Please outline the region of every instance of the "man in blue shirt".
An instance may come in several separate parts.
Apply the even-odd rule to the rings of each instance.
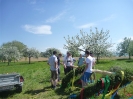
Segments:
[[[83,65],[85,60],[82,56],[82,55],[81,53],[78,61],[78,66],[82,66]]]

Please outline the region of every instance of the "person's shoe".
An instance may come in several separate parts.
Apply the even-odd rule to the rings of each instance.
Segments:
[[[53,88],[53,85],[51,85],[51,88]]]

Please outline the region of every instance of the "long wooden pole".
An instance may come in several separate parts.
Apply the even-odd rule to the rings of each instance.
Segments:
[[[111,74],[115,75],[115,72],[111,72],[103,70],[93,69],[92,71],[97,73],[109,75],[113,75]],[[131,80],[133,80],[133,76],[131,76]]]
[[[111,72],[104,70],[92,69],[92,71],[97,73],[109,75],[113,75],[111,74],[115,75],[115,72]],[[78,68],[78,66],[73,66],[74,68]],[[133,76],[131,76],[131,80],[133,80]]]

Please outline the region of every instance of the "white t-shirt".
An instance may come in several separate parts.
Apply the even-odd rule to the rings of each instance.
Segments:
[[[55,68],[55,62],[57,62],[57,57],[54,55],[50,57],[48,61],[48,62],[50,65],[50,70],[57,70],[59,68]]]
[[[73,63],[73,59],[70,55],[69,57],[65,56],[64,59],[64,64],[67,66],[71,66]]]
[[[92,69],[93,59],[91,56],[88,56],[86,59],[86,63],[88,63],[88,67],[85,72],[92,73]]]

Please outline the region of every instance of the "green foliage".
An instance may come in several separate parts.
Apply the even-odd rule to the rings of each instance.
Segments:
[[[62,83],[61,88],[65,89],[66,88],[71,86],[72,82],[72,79],[74,78],[72,78],[74,74],[74,71],[73,70],[71,71],[62,79]],[[82,66],[76,69],[75,70],[75,77],[79,75],[77,74],[81,74],[84,70],[85,66]]]
[[[133,40],[131,40],[129,44],[129,46],[127,50],[127,51],[131,57],[132,55],[133,57]]]
[[[123,55],[128,54],[129,55],[129,59],[132,57],[130,57],[132,53],[133,55],[133,40],[130,39],[132,38],[127,38],[126,36],[123,40],[123,42],[119,43],[117,47],[117,49],[119,52],[119,56],[125,56]]]
[[[109,79],[110,80],[110,84],[107,92],[109,93],[112,89],[116,89],[119,84],[120,84],[120,87],[127,85],[126,84],[131,82],[131,78],[130,78],[133,74],[130,70],[130,72],[126,69],[127,70],[123,70],[118,67],[114,67],[110,69],[115,71],[113,72],[117,73],[115,75],[111,75]],[[100,79],[97,81],[98,82],[85,88],[83,93],[83,97],[86,99],[86,98],[90,98],[96,94],[97,93],[101,91],[99,90],[104,90],[105,92],[105,83],[103,88],[102,86],[102,82]],[[122,76],[121,71],[124,71],[124,78],[122,81]],[[76,98],[77,99],[79,99],[81,94],[79,93]],[[104,77],[105,79],[107,78],[105,77]]]

